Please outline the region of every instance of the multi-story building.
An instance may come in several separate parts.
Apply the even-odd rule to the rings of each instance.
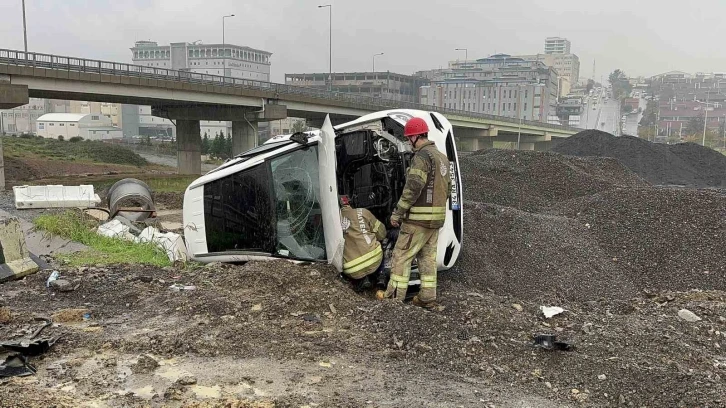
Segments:
[[[332,73],[332,91],[392,100],[417,103],[419,99],[419,88],[429,82],[425,79],[417,76],[404,75],[388,72],[355,72],[351,73]],[[328,89],[330,73],[311,73],[309,74],[285,74],[285,84],[323,89]]]
[[[546,65],[555,69],[559,77],[566,78],[569,86],[570,87],[579,82],[579,76],[580,66],[579,57],[574,54],[546,54],[541,54],[519,55],[513,57],[524,59],[527,61],[538,61],[542,62]],[[569,93],[569,89],[561,88],[558,96],[565,96]]]
[[[474,61],[463,61],[451,62],[449,70],[440,70],[437,74],[433,74],[431,85],[420,87],[420,103],[446,108],[546,122],[548,116],[556,114],[558,79],[555,70],[539,61],[528,61],[505,54],[497,54]]]
[[[156,42],[150,41],[137,41],[131,49],[133,64],[158,68],[163,68],[242,79],[261,81],[270,81],[271,53],[249,47],[230,44],[202,44],[181,42],[168,45],[160,45]],[[139,134],[153,136],[160,132],[170,136],[175,135],[175,129],[172,122],[162,118],[154,118],[151,114],[149,107],[139,107]],[[231,131],[231,122],[225,121],[200,121],[200,131],[202,135],[206,134],[210,137],[222,132],[227,136]],[[261,123],[260,129],[261,134],[265,129],[267,124]]]
[[[248,47],[229,44],[193,44],[182,42],[159,46],[157,42],[149,41],[137,41],[131,49],[133,63],[137,65],[186,71],[244,79],[270,81],[270,58],[272,54],[268,52]]]
[[[545,40],[545,54],[570,54],[571,50],[571,42],[565,38],[557,37],[547,37]]]
[[[48,105],[47,100],[38,98],[30,98],[29,103],[25,105],[12,109],[4,110],[0,110],[0,134],[17,134],[30,133],[35,134],[37,131],[37,118],[48,112]]]

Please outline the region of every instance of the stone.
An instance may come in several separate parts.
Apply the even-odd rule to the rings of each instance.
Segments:
[[[592,326],[593,326],[592,323],[585,323],[582,327],[582,331],[587,334],[592,334],[593,331]]]
[[[145,354],[139,356],[136,363],[130,366],[133,373],[137,374],[142,373],[140,374],[150,373],[160,366],[157,360],[150,356]]]
[[[702,320],[702,319],[692,312],[686,309],[682,309],[678,311],[678,316],[683,320],[689,322],[696,322]]]
[[[619,403],[620,405],[624,405],[626,402],[626,397],[625,399],[624,395],[620,394],[619,397]]]
[[[419,343],[417,344],[416,345],[416,349],[420,352],[424,353],[425,352],[429,352],[433,350],[434,349],[430,346],[424,343]]]
[[[519,304],[515,303],[511,305],[513,306],[512,307],[519,312],[522,312],[523,310],[523,306]]]
[[[549,389],[552,389],[552,384],[549,382],[545,382],[545,386]]]
[[[598,380],[603,381],[607,379],[606,375],[604,374],[600,374],[602,375],[598,375]]]
[[[193,385],[197,383],[197,378],[191,375],[186,375],[181,377],[177,380],[178,384],[187,386],[189,385]]]
[[[0,324],[8,324],[12,319],[12,314],[9,308],[3,307],[4,308],[0,308]]]
[[[52,288],[61,292],[70,292],[74,290],[75,288],[72,282],[69,281],[65,279],[57,279],[49,283]]]
[[[62,309],[58,311],[52,315],[53,322],[62,323],[73,323],[82,322],[85,315],[90,314],[90,310],[88,309],[78,308],[80,309]]]
[[[260,304],[254,304],[256,305],[252,306],[251,311],[255,312],[263,310],[262,309],[262,305]]]

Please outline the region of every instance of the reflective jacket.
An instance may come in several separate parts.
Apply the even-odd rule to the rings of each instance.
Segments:
[[[436,229],[441,228],[444,224],[446,213],[446,205],[451,189],[450,164],[446,156],[437,149],[433,141],[428,141],[414,151],[416,152],[407,173],[406,182],[403,192],[392,215],[392,219],[402,219],[407,222],[427,228]]]
[[[363,208],[354,208],[346,205],[341,208],[341,224],[344,236],[343,273],[354,279],[360,279],[374,272],[381,264],[383,257],[382,247],[379,241],[384,239],[386,235],[386,228],[371,212]]]

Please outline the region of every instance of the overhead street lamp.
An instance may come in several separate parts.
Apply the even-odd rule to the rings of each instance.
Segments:
[[[469,61],[468,60],[468,49],[466,48],[457,48],[454,50],[459,51],[465,51],[465,62]]]
[[[324,5],[319,5],[318,8],[329,8],[329,90],[332,91],[332,81],[333,83],[332,76],[332,4],[328,4]]]
[[[226,75],[226,52],[225,31],[225,20],[226,18],[230,18],[235,16],[235,14],[229,14],[231,15],[226,15],[222,17],[223,21],[223,51],[222,49],[223,57],[223,82]]]
[[[28,53],[27,39],[26,16],[25,1],[26,0],[22,0],[23,21],[24,41],[24,50],[26,54]],[[27,55],[26,56],[27,59]]]
[[[375,68],[375,59],[377,56],[381,56],[385,54],[383,53],[379,53],[374,55],[373,56],[373,70],[372,72],[376,73]]]

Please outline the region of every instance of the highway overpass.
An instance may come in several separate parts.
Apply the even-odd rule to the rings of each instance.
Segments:
[[[199,120],[232,121],[233,153],[237,154],[257,145],[257,122],[282,119],[288,116],[304,118],[314,124],[321,124],[326,114],[330,114],[334,123],[342,123],[371,112],[395,108],[435,110],[445,115],[453,125],[461,150],[475,150],[492,145],[496,141],[512,142],[519,140],[521,148],[547,150],[553,142],[577,133],[579,129],[562,126],[431,106],[280,84],[120,63],[11,50],[0,49],[0,109],[25,104],[29,97],[150,105],[154,115],[176,121],[179,173],[199,174],[201,170]]]

